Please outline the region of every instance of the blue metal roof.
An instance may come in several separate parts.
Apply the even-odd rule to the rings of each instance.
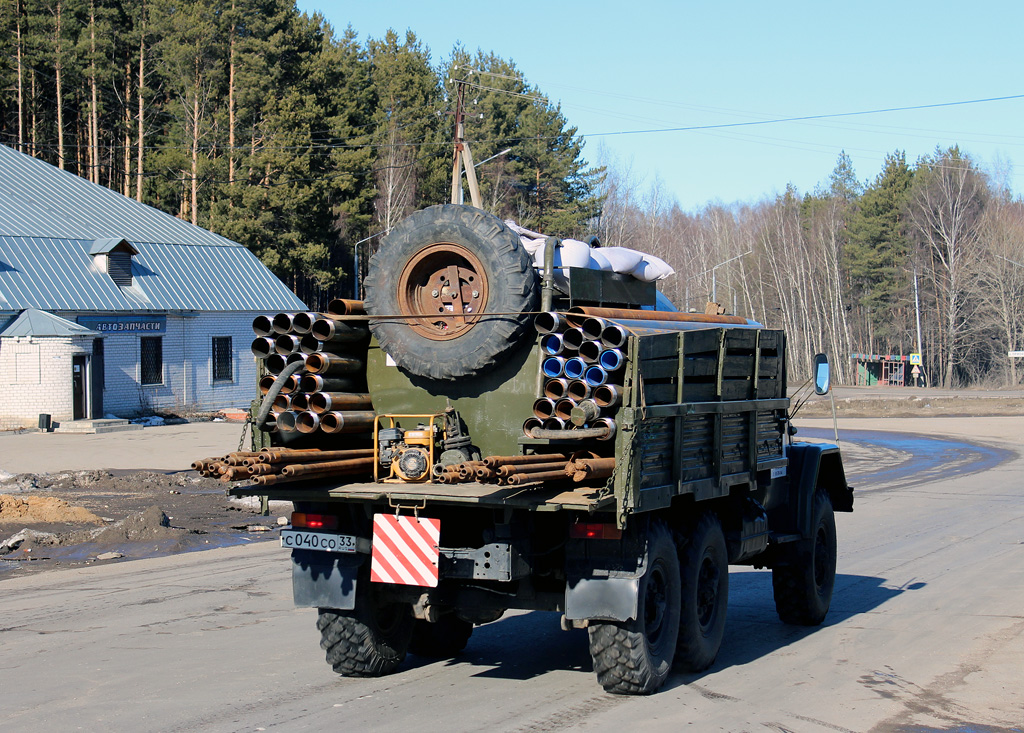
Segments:
[[[0,337],[89,336],[99,336],[98,332],[68,320],[40,310],[30,308],[25,310],[11,323],[0,331]]]
[[[245,247],[0,144],[0,311],[18,311],[28,308],[63,311],[290,311],[305,310],[305,305]],[[119,288],[89,252],[106,252],[124,238],[139,253],[132,257],[133,285]]]

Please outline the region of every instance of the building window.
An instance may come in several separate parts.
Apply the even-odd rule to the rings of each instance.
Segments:
[[[141,375],[141,384],[146,385],[152,385],[163,384],[162,341],[162,337],[142,337],[140,353]]]
[[[231,337],[212,337],[212,376],[213,382],[231,382],[233,379],[233,373]]]

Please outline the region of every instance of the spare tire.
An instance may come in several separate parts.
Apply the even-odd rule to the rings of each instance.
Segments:
[[[449,380],[475,376],[493,369],[503,355],[518,347],[531,325],[530,313],[538,308],[538,281],[529,256],[516,235],[501,220],[481,210],[461,205],[438,205],[416,212],[396,226],[371,258],[364,284],[364,308],[372,318],[370,328],[382,348],[405,372],[432,379]]]

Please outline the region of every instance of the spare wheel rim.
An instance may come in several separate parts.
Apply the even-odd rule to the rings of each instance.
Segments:
[[[429,339],[441,341],[453,339],[463,335],[476,324],[487,302],[488,284],[483,265],[479,258],[465,246],[448,242],[437,242],[420,249],[405,265],[398,279],[398,304],[402,315],[420,316],[444,316],[432,321],[429,317],[410,318],[408,325],[417,333]]]

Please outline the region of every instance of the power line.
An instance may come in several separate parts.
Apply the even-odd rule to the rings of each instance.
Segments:
[[[756,126],[792,122],[800,122],[825,119],[829,119],[918,110],[942,108],[994,102],[1024,99],[1024,94],[997,97],[898,107],[883,108],[849,112],[819,114],[751,121],[688,126],[640,130],[618,131],[584,134],[583,137],[601,137],[626,135],[709,130]]]

